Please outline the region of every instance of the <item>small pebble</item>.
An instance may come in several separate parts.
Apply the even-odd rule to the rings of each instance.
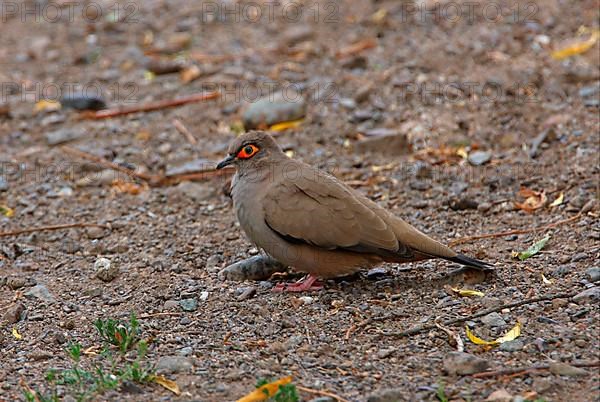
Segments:
[[[115,279],[119,275],[119,271],[118,267],[114,264],[112,264],[110,260],[106,258],[102,257],[96,260],[94,264],[94,268],[96,272],[96,277],[101,280],[105,282],[110,282]]]
[[[592,267],[588,269],[587,268],[586,273],[589,278],[590,282],[595,282],[600,280],[600,267]]]

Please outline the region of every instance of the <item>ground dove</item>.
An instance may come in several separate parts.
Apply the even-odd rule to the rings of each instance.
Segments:
[[[270,135],[259,131],[251,131],[238,137],[229,145],[227,157],[217,165],[217,170],[229,165],[235,166],[236,173],[232,181],[231,193],[236,214],[242,228],[253,243],[275,259],[299,271],[310,274],[303,280],[292,285],[277,286],[276,290],[295,291],[313,290],[318,288],[317,279],[348,275],[384,262],[402,263],[434,258],[441,258],[482,270],[489,269],[489,264],[457,253],[448,247],[434,240],[329,174],[287,156]]]

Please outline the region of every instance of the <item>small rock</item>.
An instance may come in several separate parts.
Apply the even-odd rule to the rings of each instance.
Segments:
[[[590,279],[590,282],[595,282],[600,280],[600,267],[592,267],[588,269],[587,268],[586,273]]]
[[[595,287],[590,288],[583,291],[573,297],[573,301],[579,304],[590,302],[597,302],[600,298],[600,287],[595,286]]]
[[[95,226],[91,226],[86,229],[86,234],[89,239],[100,239],[106,236],[106,234],[103,228]]]
[[[588,254],[584,252],[580,252],[572,256],[570,261],[572,262],[576,262],[584,260],[588,258]]]
[[[200,298],[199,296],[200,301],[205,301],[207,300],[209,296],[209,292],[207,291],[202,291],[200,294]]]
[[[174,310],[179,308],[179,302],[175,300],[167,300],[163,305],[163,310]]]
[[[249,286],[251,287],[238,288],[235,293],[238,293],[237,300],[239,301],[243,301],[251,298],[255,296],[257,291],[257,289],[253,286]]]
[[[197,299],[195,298],[187,298],[179,301],[179,304],[184,311],[192,312],[197,310],[198,304]]]
[[[457,196],[464,192],[469,186],[469,184],[465,182],[461,181],[455,181],[451,183],[450,188],[449,188],[451,193]]]
[[[383,135],[379,136],[369,137],[359,141],[354,146],[355,152],[361,154],[371,152],[387,155],[401,155],[410,153],[410,148],[408,140],[405,134],[397,133],[395,134]]]
[[[367,402],[389,402],[406,401],[411,400],[407,393],[405,389],[399,388],[391,388],[387,389],[383,389],[379,390],[372,394],[367,397]]]
[[[470,209],[473,210],[478,208],[478,202],[469,198],[464,197],[462,198],[456,199],[456,198],[449,201],[449,204],[450,208],[456,211],[462,210],[466,210]]]
[[[109,282],[115,279],[119,275],[119,270],[117,266],[112,264],[110,260],[102,257],[97,259],[94,264],[94,268],[96,272],[96,277],[101,280],[105,282]]]
[[[574,377],[585,376],[589,373],[584,369],[572,366],[566,363],[558,362],[549,364],[549,368],[550,372],[556,375],[561,375],[570,377]]]
[[[360,109],[354,111],[351,116],[351,121],[354,123],[358,123],[370,120],[374,117],[374,112],[368,109]]]
[[[390,348],[386,349],[382,349],[378,351],[376,355],[378,359],[383,359],[388,357],[392,355],[396,350],[396,348]]]
[[[94,91],[84,92],[75,92],[67,94],[60,99],[60,104],[65,108],[71,108],[77,110],[99,110],[106,109],[106,103],[100,94],[93,93]]]
[[[267,97],[262,98],[249,105],[243,114],[244,127],[247,129],[254,129],[282,122],[296,120],[304,117],[306,112],[306,102],[300,94],[291,90],[286,90]]]
[[[463,352],[450,352],[444,361],[444,370],[451,375],[468,375],[484,371],[490,367],[490,363],[486,360],[480,358],[471,354]]]
[[[302,296],[298,298],[302,303],[303,304],[309,305],[313,303],[314,302],[314,298],[309,296]]]
[[[387,275],[388,273],[387,269],[383,267],[377,267],[370,269],[367,273],[367,279],[372,280],[378,280]]]
[[[50,303],[54,303],[56,300],[47,288],[47,287],[41,284],[38,284],[30,289],[23,294],[27,297],[31,297]]]
[[[192,354],[193,352],[193,348],[188,346],[189,347],[185,347],[181,349],[180,348],[179,354],[183,356],[188,356]]]
[[[268,279],[273,273],[285,271],[287,267],[279,262],[268,256],[258,255],[238,262],[228,266],[219,272],[219,279],[224,280],[242,281],[247,280],[261,280]]]
[[[171,74],[179,72],[183,69],[184,65],[179,60],[156,59],[152,58],[147,60],[146,66],[145,66],[147,70],[157,75]]]
[[[33,360],[34,361],[38,361],[47,360],[54,357],[55,355],[56,354],[50,352],[37,349],[36,349],[29,353],[29,359]]]
[[[513,396],[504,389],[500,389],[491,393],[485,401],[492,402],[510,402],[513,400]]]
[[[200,158],[180,164],[176,165],[168,165],[166,169],[165,174],[167,176],[179,175],[193,173],[204,170],[208,168],[214,167],[215,163],[206,159]],[[192,182],[183,182],[180,184],[187,183],[194,183]]]
[[[164,356],[159,359],[157,363],[156,368],[157,373],[162,374],[170,374],[184,372],[190,372],[193,367],[192,361],[188,358],[183,356]]]
[[[307,25],[293,25],[284,32],[283,37],[284,43],[288,46],[292,46],[305,41],[309,39],[314,35],[314,31],[311,26]]]
[[[562,265],[558,267],[553,271],[553,276],[558,277],[562,277],[570,273],[574,268],[574,266],[572,265]]]
[[[482,323],[488,326],[493,327],[498,327],[505,326],[506,322],[500,314],[496,312],[493,312],[485,316],[480,319]]]
[[[4,177],[0,176],[0,191],[7,191],[9,187],[8,184],[7,180]]]
[[[22,313],[25,311],[25,306],[21,303],[17,303],[6,311],[2,318],[2,321],[7,323],[8,324],[14,324],[20,321]]]
[[[12,290],[16,290],[23,287],[36,285],[26,278],[21,276],[11,276],[6,279],[6,285]]]
[[[368,60],[366,57],[362,56],[354,56],[352,57],[344,59],[341,64],[343,68],[348,69],[366,69],[368,66]]]
[[[477,209],[480,212],[486,212],[490,210],[492,206],[492,204],[487,202],[483,202],[478,204]]]
[[[357,106],[356,102],[354,99],[350,98],[341,98],[339,101],[340,105],[344,108],[348,110],[354,110]]]
[[[60,130],[50,132],[45,135],[46,140],[49,145],[57,145],[61,144],[81,138],[87,133],[81,130],[67,129],[58,129]]]
[[[468,160],[472,165],[477,166],[483,165],[491,160],[491,154],[490,152],[482,151],[474,151],[474,152],[468,154]]]
[[[176,186],[173,190],[178,192],[182,195],[197,202],[202,201],[209,199],[213,197],[215,192],[213,187],[207,185],[203,183],[200,183],[188,181],[184,181]]]
[[[505,342],[500,345],[499,350],[506,352],[514,352],[522,350],[525,346],[522,340],[518,339],[516,339],[511,341]]]

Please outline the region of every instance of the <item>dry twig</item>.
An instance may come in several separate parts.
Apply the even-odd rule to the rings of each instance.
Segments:
[[[174,107],[185,105],[191,103],[195,103],[218,98],[220,93],[216,92],[211,92],[205,93],[195,94],[174,99],[162,100],[129,107],[120,107],[113,109],[107,109],[98,111],[94,113],[84,115],[84,117],[88,117],[92,119],[100,119],[116,117],[139,112],[149,112]]]
[[[13,236],[30,233],[42,231],[49,231],[81,227],[95,227],[106,228],[109,226],[100,224],[92,223],[78,222],[80,223],[61,224],[44,226],[32,228],[19,229],[11,231],[0,232],[0,237]]]
[[[498,312],[504,309],[518,307],[524,305],[538,302],[563,298],[569,299],[578,294],[580,292],[578,292],[553,294],[522,300],[487,309],[465,317],[461,317],[453,319],[446,320],[442,322],[442,326],[449,326],[469,321],[484,316],[493,312]],[[405,331],[386,332],[381,334],[388,336],[392,336],[401,337],[408,336],[431,330],[437,327],[436,323],[435,324],[419,325]]]
[[[507,368],[498,370],[481,372],[470,375],[475,378],[484,378],[509,375],[509,376],[514,377],[528,374],[533,371],[547,370],[551,369],[549,364],[539,364],[528,367],[523,367]],[[600,366],[600,361],[593,362],[579,362],[569,363],[569,365],[576,367],[596,367]]]
[[[193,145],[197,144],[197,141],[193,135],[182,122],[178,119],[173,119],[173,124],[177,131],[183,135],[189,143],[193,144]]]
[[[348,400],[341,397],[333,393],[328,391],[318,390],[313,389],[297,385],[296,388],[301,391],[312,394],[330,397],[340,402],[349,402]]]

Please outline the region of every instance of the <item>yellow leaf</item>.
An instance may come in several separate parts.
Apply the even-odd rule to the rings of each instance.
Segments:
[[[155,73],[151,72],[152,71],[145,70],[143,73],[144,79],[146,82],[150,82],[154,80],[156,76]]]
[[[518,323],[509,331],[504,335],[496,340],[497,344],[499,344],[513,340],[520,336],[522,324],[520,322],[516,322]]]
[[[198,66],[194,65],[191,66],[186,68],[182,70],[180,74],[180,78],[183,83],[188,83],[200,77],[202,73],[202,72]]]
[[[303,119],[298,119],[296,120],[288,121],[274,124],[269,127],[269,130],[272,131],[278,132],[297,127],[302,123]]]
[[[553,283],[552,282],[552,281],[547,279],[544,275],[543,272],[541,275],[543,283],[548,285]]]
[[[564,194],[562,191],[557,198],[550,204],[550,207],[554,207],[558,206],[562,204],[564,200]]]
[[[34,112],[37,113],[44,111],[55,111],[61,109],[61,105],[60,102],[52,100],[41,100],[37,102],[36,103],[34,107]]]
[[[522,323],[518,322],[515,326],[503,336],[493,341],[487,341],[480,338],[473,334],[467,326],[465,326],[467,336],[469,340],[475,344],[482,345],[498,345],[515,339],[520,336]]]
[[[280,386],[288,384],[292,382],[292,377],[288,376],[275,381],[264,385],[256,389],[250,393],[236,401],[239,402],[261,402],[266,400],[274,396],[278,391]]]
[[[19,333],[16,327],[13,327],[12,330],[12,335],[13,335],[15,339],[20,340],[22,339],[22,337]]]
[[[580,42],[575,43],[562,49],[554,51],[551,55],[555,59],[560,60],[576,55],[584,53],[593,47],[600,37],[600,30],[594,30],[588,39]]]
[[[468,160],[468,154],[465,148],[466,147],[461,147],[456,150],[456,155],[457,155],[466,160],[467,158]]]
[[[171,380],[166,379],[164,376],[160,375],[158,376],[154,376],[152,377],[152,381],[172,392],[176,395],[180,395],[181,391],[177,383]]]
[[[466,289],[451,288],[451,290],[461,296],[466,297],[476,296],[481,297],[485,296],[486,295],[482,292],[474,290]]]
[[[285,151],[285,153],[289,158],[293,158],[294,154],[294,151],[292,150],[287,150],[289,151]]]
[[[14,215],[14,210],[5,205],[0,205],[0,214],[10,218],[11,217]]]

